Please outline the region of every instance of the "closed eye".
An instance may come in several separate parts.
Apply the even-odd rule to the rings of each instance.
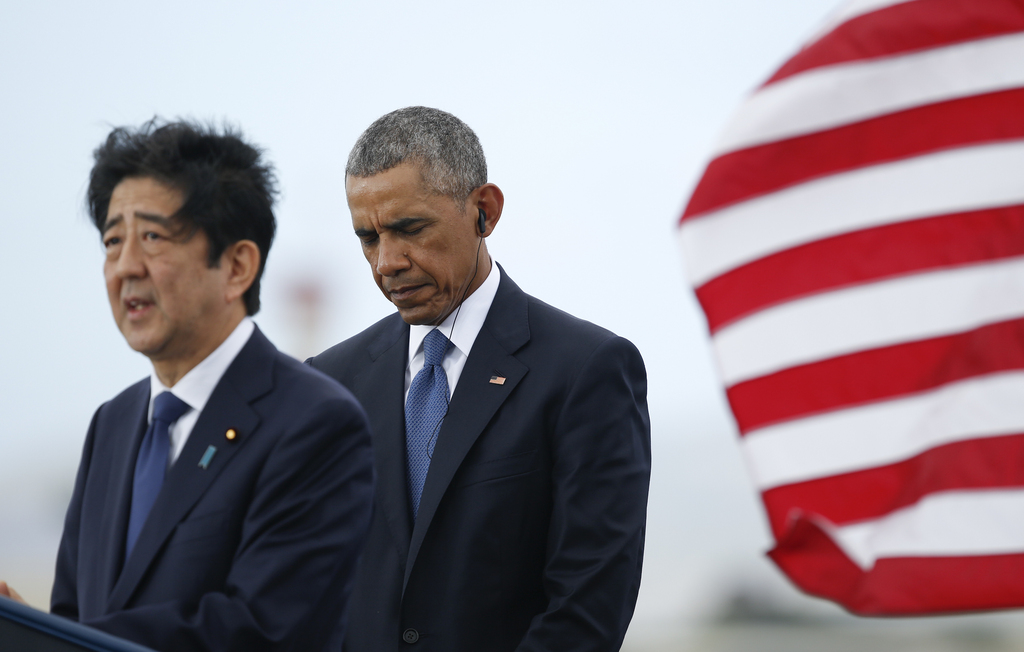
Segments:
[[[430,225],[431,221],[425,218],[417,217],[406,217],[394,221],[386,226],[387,229],[397,234],[405,236],[410,236],[418,234]]]

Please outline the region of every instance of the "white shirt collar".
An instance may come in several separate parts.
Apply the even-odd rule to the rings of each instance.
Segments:
[[[497,291],[500,279],[500,271],[496,263],[492,260],[488,275],[482,284],[462,302],[461,306],[454,311],[438,327],[446,337],[448,337],[463,356],[467,357],[482,327]],[[410,325],[408,367],[415,356],[422,348],[422,343],[426,336],[436,326],[428,325]]]
[[[149,405],[148,418],[152,420],[153,402],[156,396],[165,391],[170,391],[198,413],[202,411],[220,380],[228,368],[248,341],[255,328],[255,324],[250,317],[246,316],[233,331],[211,354],[189,371],[171,388],[164,386],[157,376],[155,370],[151,375],[151,389]]]

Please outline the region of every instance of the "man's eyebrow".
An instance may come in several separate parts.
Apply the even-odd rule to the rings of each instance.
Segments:
[[[134,214],[136,218],[163,226],[169,230],[173,230],[175,225],[174,217],[166,217],[161,215],[145,213],[137,211]]]
[[[170,230],[174,230],[174,219],[160,215],[140,212],[136,211],[134,214],[136,218],[161,225]],[[123,222],[123,217],[119,215],[107,220],[103,225],[102,232],[104,234],[112,228]]]
[[[385,225],[382,225],[385,230],[394,231],[404,231],[418,226],[425,222],[429,222],[428,218],[420,217],[403,217],[395,220]],[[355,230],[355,235],[360,238],[376,236],[377,234],[376,230],[369,228],[360,228]]]
[[[401,231],[409,229],[411,227],[415,227],[428,220],[422,217],[402,217],[404,218],[399,218],[385,225],[383,225],[385,229],[395,231]]]
[[[115,216],[115,217],[107,219],[102,228],[102,234],[106,234],[106,232],[123,221],[123,218],[120,216]]]

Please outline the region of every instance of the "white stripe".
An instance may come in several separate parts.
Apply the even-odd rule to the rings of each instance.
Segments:
[[[830,534],[849,556],[865,570],[869,570],[880,557],[946,557],[1014,554],[1024,553],[1024,490],[1017,489],[945,492],[927,496],[918,503],[873,521],[831,529]]]
[[[812,181],[684,221],[679,232],[680,243],[691,282],[696,287],[734,268],[788,248],[836,235],[916,218],[1015,204],[1024,202],[1024,142],[1019,140],[987,145],[961,148],[865,168]]]
[[[778,305],[726,326],[713,336],[713,344],[726,386],[792,367],[864,350],[962,332],[986,324],[1024,316],[1024,258],[1016,258],[904,276],[820,294]]]
[[[1007,372],[958,381],[921,394],[827,413],[753,430],[742,438],[741,445],[756,486],[762,491],[779,486],[896,463],[941,445],[973,438],[1024,433],[1024,372]]]
[[[755,145],[831,128],[914,107],[961,97],[1024,86],[1024,33],[1015,33],[896,56],[838,64],[809,70],[764,87],[757,91],[741,106],[715,148],[717,155]]]
[[[855,0],[841,6],[825,19],[824,23],[817,29],[809,41],[810,44],[819,39],[840,25],[862,15],[892,6],[908,2],[913,0]]]

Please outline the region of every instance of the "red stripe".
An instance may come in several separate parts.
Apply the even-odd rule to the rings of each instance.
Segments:
[[[852,562],[828,536],[828,523],[848,523],[882,516],[940,490],[1024,486],[1024,433],[950,443],[890,465],[765,490],[763,497],[779,544],[768,554],[799,587],[862,614],[911,614],[1021,606],[1024,602],[1024,554],[966,557],[880,559],[867,573]],[[1024,255],[1024,205],[921,219],[829,238],[769,256],[712,279],[697,291],[713,331],[769,306],[834,289],[927,270]],[[838,172],[975,144],[1024,138],[1024,89],[1015,89],[915,108],[812,134],[725,154],[712,161],[689,201],[681,221]],[[969,332],[861,352],[787,370],[735,385],[727,392],[743,434],[772,423],[916,393],[967,378],[1024,367],[1024,318],[977,328]],[[792,57],[767,83],[822,66],[888,56],[1024,31],[1024,0],[914,0],[851,19]]]
[[[1024,30],[1024,3],[1019,0],[917,0],[882,9],[850,19],[819,40],[808,46],[784,64],[765,84],[770,84],[804,71],[823,66],[898,54],[1015,32]]]
[[[881,226],[832,237],[785,250],[731,270],[709,281],[695,291],[707,317],[712,335],[734,321],[781,303],[831,290],[906,274],[1006,258],[1024,254],[1024,204],[934,217]]]
[[[922,106],[827,130],[727,153],[711,161],[688,203],[681,221],[746,200],[814,179],[841,172],[962,146],[996,141],[1024,138],[1024,89],[1012,89]]]
[[[858,352],[792,368],[740,383],[726,391],[742,435],[770,424],[833,410],[921,392],[952,382],[985,374],[1024,368],[1024,318],[986,325],[963,333]]]
[[[1024,487],[1024,435],[1018,434],[961,441],[937,447],[898,463],[769,489],[762,494],[776,539],[782,539],[794,513],[806,513],[818,515],[837,525],[881,517],[892,511],[914,504],[930,493],[949,490],[1006,487]]]
[[[804,592],[836,601],[852,612],[864,615],[903,615],[1017,607],[1024,603],[1024,554],[951,557],[881,558],[868,573],[854,564],[813,520],[803,517],[795,520],[784,539],[767,554]]]

